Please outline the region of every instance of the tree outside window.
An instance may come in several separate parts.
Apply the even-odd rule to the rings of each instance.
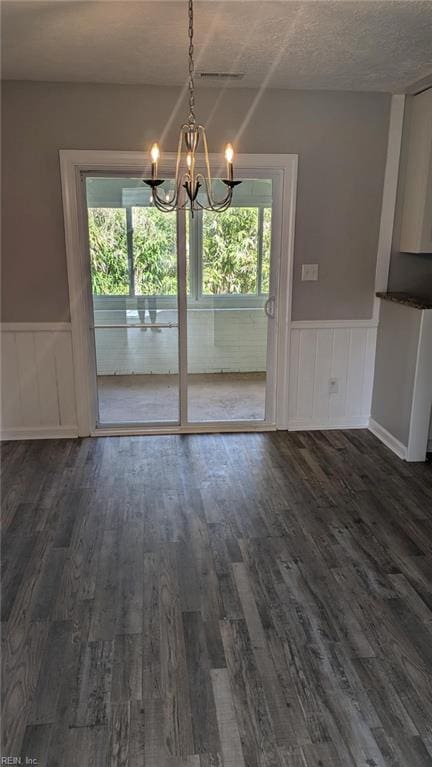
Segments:
[[[88,213],[91,268],[93,293],[100,296],[131,295],[176,296],[177,291],[176,226],[175,214],[162,213],[153,207],[137,207],[127,208],[89,208]],[[189,290],[195,285],[195,298],[205,299],[216,296],[226,296],[235,301],[236,296],[260,296],[269,292],[271,233],[271,207],[231,207],[224,213],[204,212],[196,217],[188,228],[188,278]],[[191,256],[194,248],[200,248],[195,259]],[[128,237],[128,220],[130,228]]]
[[[126,219],[126,212],[124,208],[88,208],[88,222],[92,285],[93,293],[97,295],[129,295],[128,255]]]
[[[135,274],[135,295],[165,295],[169,296],[177,294],[176,222],[174,213],[164,213],[154,208],[134,207],[132,211],[133,237],[133,255]]]

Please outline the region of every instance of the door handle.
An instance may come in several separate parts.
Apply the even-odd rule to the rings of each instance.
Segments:
[[[274,319],[275,315],[275,296],[269,296],[264,305],[264,311],[267,317],[271,319]]]

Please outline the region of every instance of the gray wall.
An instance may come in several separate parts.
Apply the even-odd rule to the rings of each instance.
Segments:
[[[422,311],[407,306],[382,300],[380,311],[380,322],[378,331],[373,395],[371,413],[372,418],[407,447],[408,441],[410,419],[421,317]]]
[[[408,147],[412,100],[414,98],[408,96],[406,99],[401,151],[400,169],[397,196],[393,237],[388,286],[388,291],[402,291],[409,292],[432,299],[432,254],[413,254],[400,252],[400,240],[403,206],[406,171],[408,159]]]
[[[199,119],[206,123],[212,151],[222,151],[224,140],[234,139],[239,153],[299,153],[299,175],[296,231],[293,312],[294,319],[334,319],[367,318],[371,316],[379,223],[386,150],[390,97],[385,94],[337,92],[266,91],[259,99],[256,91],[245,89],[221,91],[210,89],[197,93]],[[171,121],[162,142],[164,150],[175,151],[178,126],[186,111],[183,103],[176,112],[173,108],[179,98],[178,89],[129,86],[17,82],[4,83],[3,104],[3,320],[8,321],[63,321],[69,318],[67,279],[58,153],[59,148],[80,149],[147,150],[152,139],[160,138],[165,125]],[[319,262],[321,279],[316,283],[300,282],[301,262]]]

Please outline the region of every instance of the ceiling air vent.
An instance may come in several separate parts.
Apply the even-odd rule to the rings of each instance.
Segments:
[[[197,74],[200,79],[207,80],[240,80],[245,76],[244,73],[217,72],[198,72]]]

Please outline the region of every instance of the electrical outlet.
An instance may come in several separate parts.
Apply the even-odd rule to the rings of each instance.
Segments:
[[[336,378],[330,378],[329,380],[329,384],[328,391],[329,389],[329,394],[337,394],[338,392],[338,379]]]
[[[318,281],[318,264],[302,264],[302,268],[301,277],[302,281]]]

